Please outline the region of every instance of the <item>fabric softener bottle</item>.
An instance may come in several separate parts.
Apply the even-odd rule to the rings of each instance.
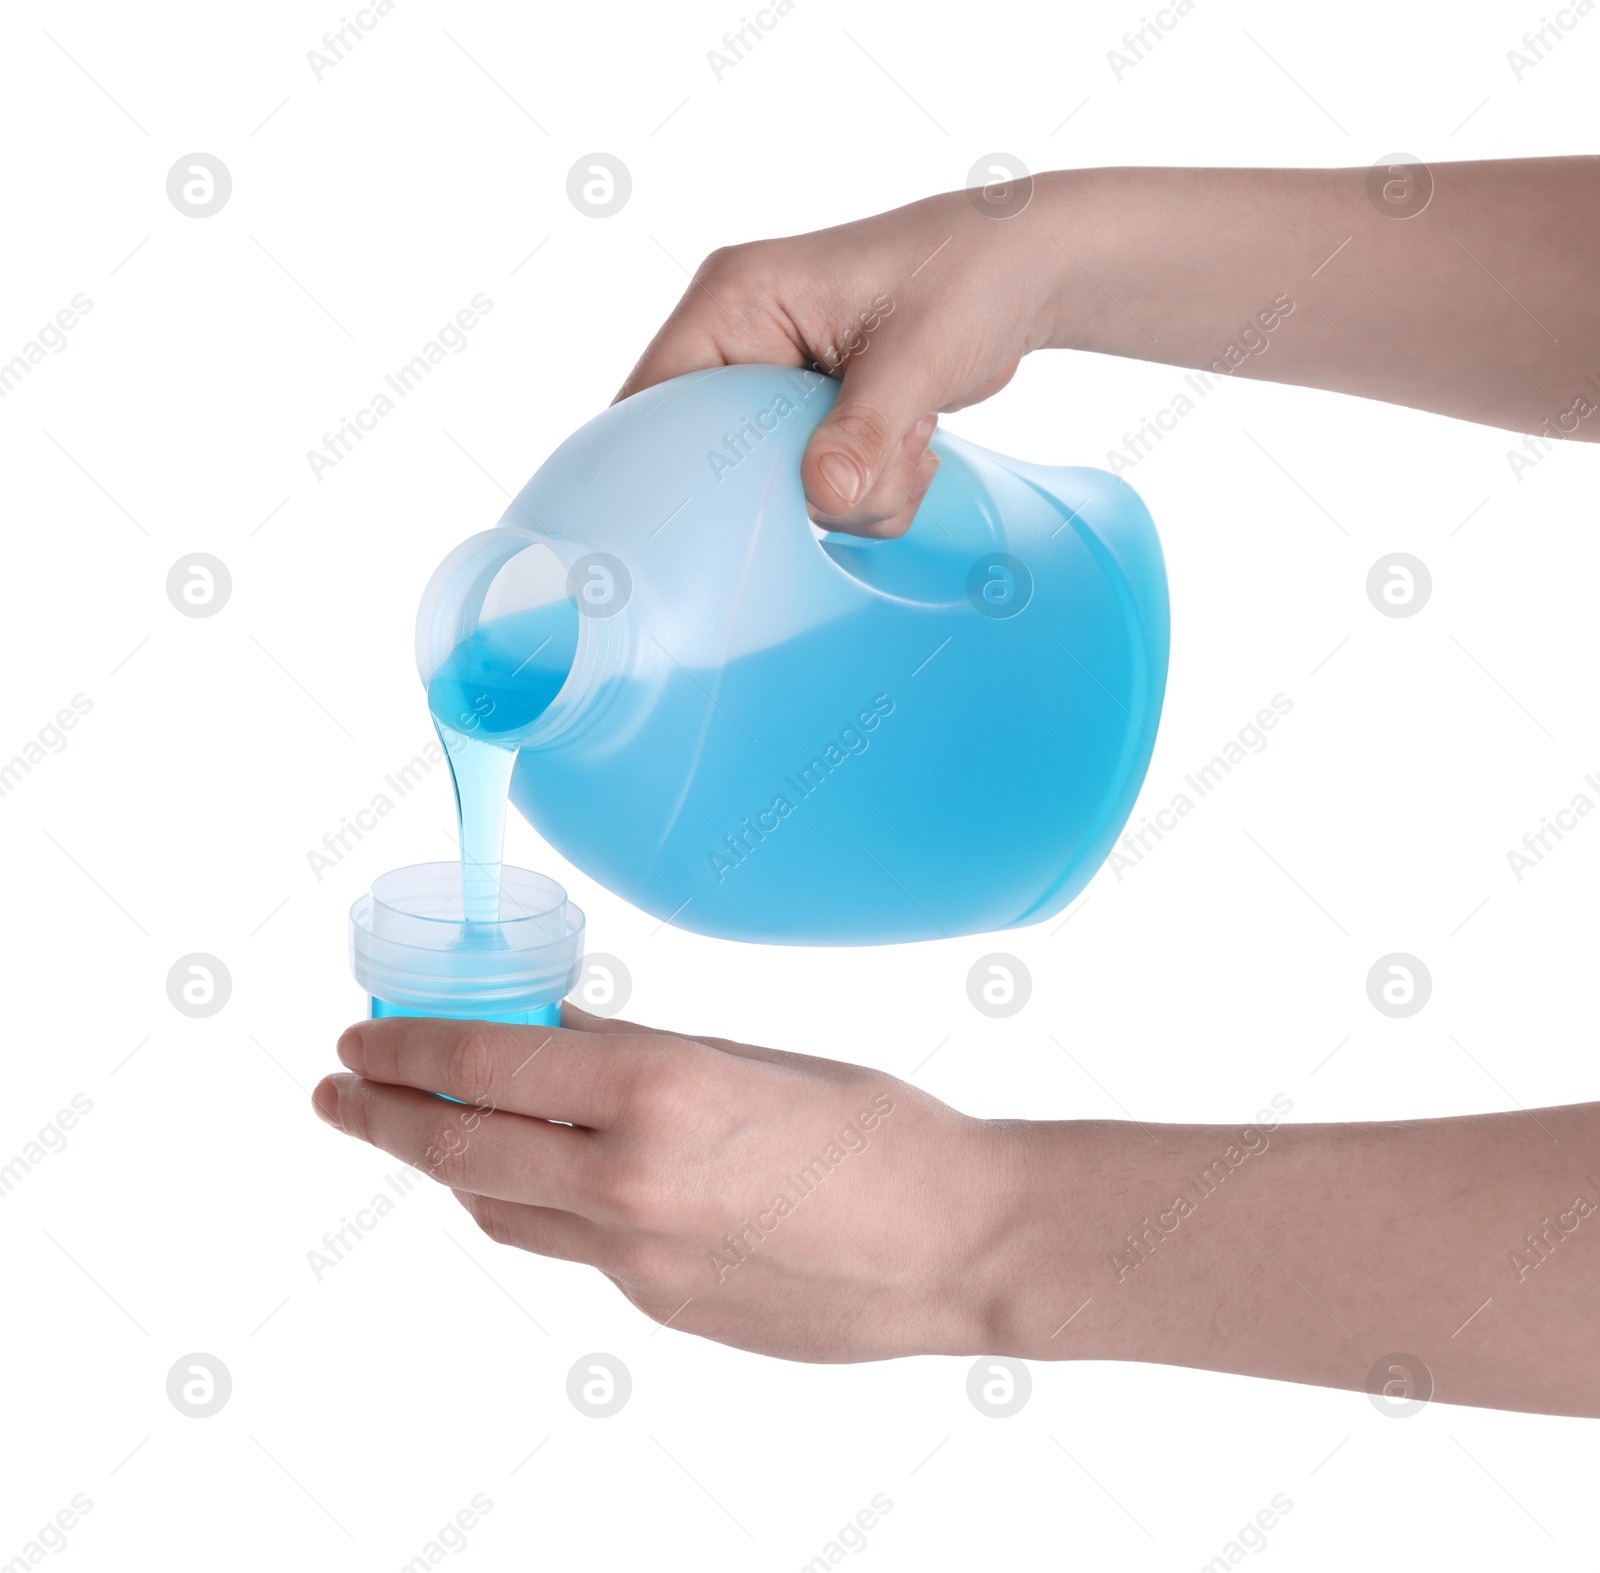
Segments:
[[[677,378],[612,406],[559,446],[495,528],[463,542],[435,572],[419,612],[416,653],[432,711],[458,772],[478,770],[488,802],[499,789],[556,849],[603,885],[656,917],[707,935],[773,943],[872,944],[990,931],[1041,921],[1062,909],[1094,875],[1128,818],[1152,752],[1166,678],[1170,617],[1161,548],[1147,510],[1129,486],[1101,470],[1025,464],[936,431],[940,469],[905,537],[882,541],[823,531],[808,520],[800,478],[801,453],[838,390],[833,380],[794,369],[739,365]]]

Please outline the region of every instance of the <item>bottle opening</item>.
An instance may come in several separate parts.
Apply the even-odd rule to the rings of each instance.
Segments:
[[[418,621],[418,661],[433,717],[452,733],[515,749],[529,736],[567,682],[577,659],[580,625],[577,607],[567,590],[567,567],[551,546],[526,532],[500,529],[472,538],[444,561],[425,593]]]

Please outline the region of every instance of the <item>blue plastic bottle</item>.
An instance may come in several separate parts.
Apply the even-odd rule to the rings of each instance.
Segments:
[[[464,836],[476,835],[474,861],[492,870],[500,852],[496,794],[509,776],[511,800],[548,842],[597,881],[658,918],[707,935],[776,943],[861,944],[934,938],[1041,922],[1086,885],[1122,830],[1150,761],[1167,672],[1169,613],[1162,553],[1148,512],[1129,486],[1100,470],[1023,464],[939,431],[931,444],[943,463],[907,535],[891,541],[819,531],[806,514],[798,467],[805,444],[838,391],[833,380],[791,369],[739,365],[675,379],[608,408],[562,444],[521,492],[497,528],[467,540],[435,572],[418,615],[418,664],[462,790]]]

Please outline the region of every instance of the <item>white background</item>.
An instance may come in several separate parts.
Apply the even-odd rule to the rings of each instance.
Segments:
[[[1286,1566],[1590,1564],[1598,1433],[1587,1423],[1434,1405],[1398,1424],[1359,1395],[1153,1367],[1035,1364],[1030,1405],[996,1421],[967,1402],[967,1360],[808,1369],[653,1330],[596,1272],[492,1247],[443,1189],[420,1188],[319,1283],[306,1256],[399,1165],[319,1124],[306,1096],[362,1002],[346,971],[346,908],[377,872],[451,852],[448,783],[441,770],[320,882],[305,857],[429,737],[409,641],[418,590],[449,546],[489,524],[555,443],[607,402],[703,254],[720,243],[823,226],[963,184],[975,158],[1000,149],[1036,168],[1137,163],[1361,165],[1399,148],[1429,160],[1585,151],[1600,23],[1588,18],[1519,83],[1505,57],[1540,14],[1531,6],[1200,4],[1121,82],[1105,61],[1139,7],[993,4],[964,11],[804,0],[721,82],[704,57],[740,19],[735,4],[534,8],[401,2],[320,82],[307,62],[337,5],[6,8],[3,359],[81,291],[94,309],[0,406],[5,529],[2,758],[81,692],[94,710],[0,805],[9,977],[1,1162],[81,1093],[94,1110],[0,1202],[5,1358],[0,1385],[0,1563],[80,1491],[95,1504],[58,1554],[75,1567],[398,1568],[479,1491],[495,1504],[458,1557],[477,1567],[799,1568],[878,1492],[895,1504],[859,1554],[874,1567],[1199,1567],[1279,1491],[1295,1503],[1260,1554]],[[591,944],[627,960],[637,1019],[877,1064],[974,1113],[1240,1122],[1281,1092],[1299,1119],[1426,1117],[1593,1097],[1592,964],[1600,832],[1590,820],[1519,884],[1504,855],[1600,768],[1593,704],[1597,450],[1570,446],[1516,479],[1505,433],[1331,395],[1237,382],[1214,394],[1130,475],[1162,527],[1174,603],[1173,677],[1138,819],[1281,691],[1295,706],[1269,743],[1120,883],[1104,871],[1066,925],[889,951],[763,951],[656,928],[512,825],[509,856],[564,879],[591,916]],[[1048,354],[952,430],[1034,461],[1093,464],[1182,386],[1170,367]],[[459,353],[320,482],[304,456],[479,291],[495,303]],[[997,942],[1026,959],[1036,992],[1020,1016],[994,1023],[967,1004],[966,969]],[[1367,1003],[1366,970],[1389,950],[1423,957],[1435,992],[1420,1016],[1389,1021]],[[629,1365],[634,1398],[614,1419],[581,1417],[564,1396],[568,1367],[598,1349]],[[1434,596],[1418,617],[1386,620],[1365,598],[1368,567],[1393,550],[1428,563]],[[193,950],[221,956],[234,978],[227,1008],[197,1022],[167,1003],[167,969]],[[229,565],[233,598],[213,619],[179,617],[164,593],[169,567],[198,550]],[[172,1362],[200,1350],[227,1364],[234,1394],[212,1419],[179,1415],[164,1393]],[[602,222],[567,201],[567,169],[597,149],[629,165],[633,199]],[[232,171],[229,205],[197,221],[168,202],[167,170],[198,149]]]

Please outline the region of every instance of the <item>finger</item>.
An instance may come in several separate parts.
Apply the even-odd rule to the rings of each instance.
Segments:
[[[876,538],[897,538],[906,532],[919,512],[940,465],[939,456],[930,451],[923,454],[914,471],[909,488],[897,498],[891,493],[896,484],[885,479],[880,481],[874,506],[894,510],[876,522],[849,526],[824,520],[813,515],[817,522],[825,527]]]
[[[603,1034],[639,1035],[644,1034],[660,1035],[668,1031],[615,1017],[602,1017],[586,1011],[569,1000],[563,1000],[561,1007],[561,1024],[565,1029]]]
[[[572,1212],[505,1201],[464,1190],[455,1190],[455,1196],[485,1235],[498,1244],[508,1245],[548,1257],[597,1265],[605,1254],[606,1233],[592,1221]]]
[[[630,1034],[692,1042],[714,1050],[741,1058],[779,1063],[791,1061],[797,1057],[780,1051],[747,1045],[723,1038],[689,1032],[676,1033],[618,1019],[593,1016],[565,1000],[562,1006],[563,1027],[602,1034]]]
[[[318,1115],[347,1134],[389,1152],[442,1184],[509,1202],[573,1210],[594,1192],[601,1162],[591,1133],[499,1110],[456,1106],[413,1088],[383,1085],[352,1074],[337,1074],[323,1079],[312,1096]]]
[[[450,1019],[396,1017],[360,1022],[340,1038],[337,1053],[344,1066],[369,1080],[442,1094],[465,1104],[482,1103],[521,1114],[594,1128],[611,1126],[622,1113],[638,1058],[638,1039],[620,1033],[599,1044],[600,1034],[553,1027],[532,1027]]]
[[[802,482],[816,523],[860,534],[876,533],[905,514],[936,423],[936,414],[951,393],[937,378],[935,353],[910,341],[891,338],[887,326],[885,340],[846,362],[840,391],[832,407],[812,436],[802,462]]]
[[[612,403],[679,375],[731,364],[748,363],[805,366],[810,359],[790,328],[787,316],[779,307],[755,245],[718,249],[704,260],[672,314],[653,338]]]
[[[691,1042],[739,1058],[777,1064],[830,1064],[826,1059],[741,1043],[717,1036],[691,1032],[672,1032],[614,1018],[601,1018],[586,1012],[565,1000],[561,1008],[564,1027],[603,1034],[631,1034],[680,1042]]]

